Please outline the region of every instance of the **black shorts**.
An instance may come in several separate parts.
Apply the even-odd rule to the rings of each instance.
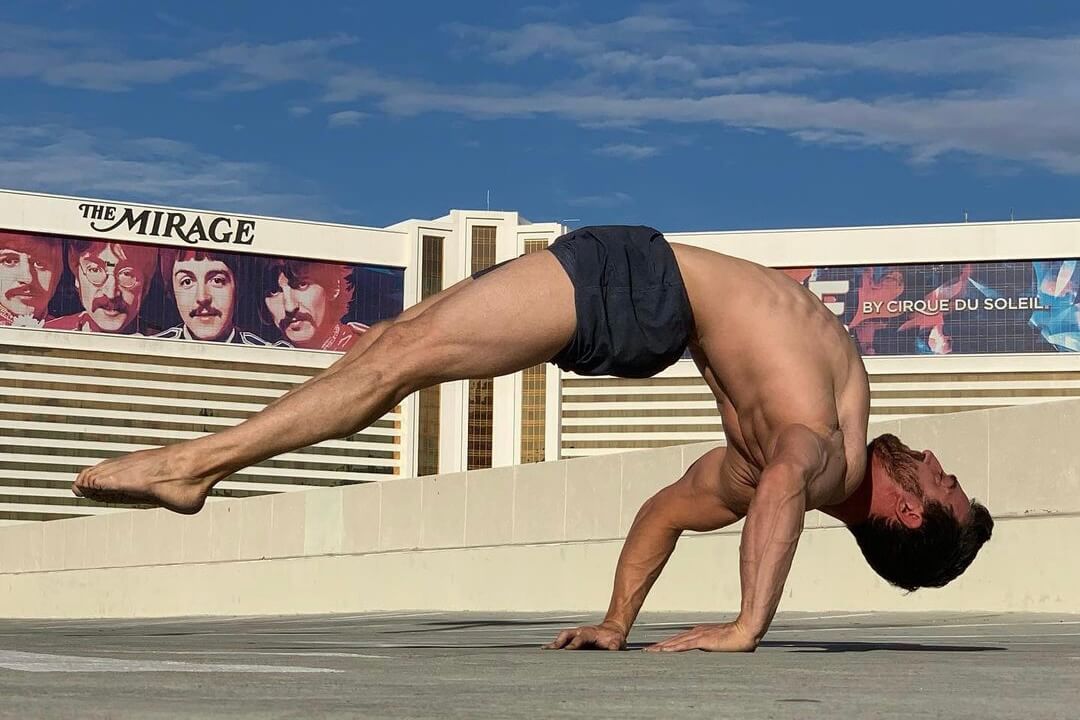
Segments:
[[[560,262],[574,285],[577,327],[570,341],[551,361],[562,369],[589,376],[606,375],[631,378],[651,377],[676,362],[684,353],[693,328],[692,312],[681,274],[671,247],[659,231],[645,226],[596,226],[579,229],[560,237],[548,248]],[[498,267],[494,266],[474,275],[479,276]]]

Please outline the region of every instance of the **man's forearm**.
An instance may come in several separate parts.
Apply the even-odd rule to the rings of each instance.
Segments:
[[[658,508],[658,495],[644,504],[637,515],[625,542],[617,565],[612,596],[604,622],[619,627],[624,633],[628,634],[651,588],[673,551],[681,532],[666,522]]]
[[[739,622],[759,640],[766,632],[778,607],[803,526],[806,505],[805,486],[799,473],[791,468],[767,468],[767,474],[763,474],[756,494],[749,509],[742,535],[740,550],[740,562],[742,601]]]

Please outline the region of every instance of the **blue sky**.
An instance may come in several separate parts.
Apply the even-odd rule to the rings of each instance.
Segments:
[[[647,223],[669,231],[960,221],[965,210],[973,220],[1080,217],[1080,15],[1065,2],[906,2],[678,0],[652,2],[456,3],[403,0],[387,3],[109,0],[6,0],[0,8],[0,187],[381,226],[411,217],[436,217],[450,208],[484,208],[489,189],[492,208],[520,210],[529,219],[601,223]]]

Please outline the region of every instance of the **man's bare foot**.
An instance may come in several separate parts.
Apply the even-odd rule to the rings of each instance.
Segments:
[[[75,495],[102,502],[157,505],[182,514],[196,514],[203,506],[212,484],[212,479],[194,475],[185,459],[184,443],[172,446],[136,452],[104,461],[81,471],[71,489]]]

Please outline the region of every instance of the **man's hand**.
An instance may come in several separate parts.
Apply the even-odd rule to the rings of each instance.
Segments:
[[[620,627],[604,623],[594,626],[584,626],[571,629],[563,630],[552,643],[545,645],[542,649],[563,649],[570,650],[593,649],[616,651],[625,649],[627,633]]]
[[[713,652],[752,652],[758,647],[758,639],[737,621],[729,623],[701,625],[646,648],[647,652],[680,652],[696,649]]]

